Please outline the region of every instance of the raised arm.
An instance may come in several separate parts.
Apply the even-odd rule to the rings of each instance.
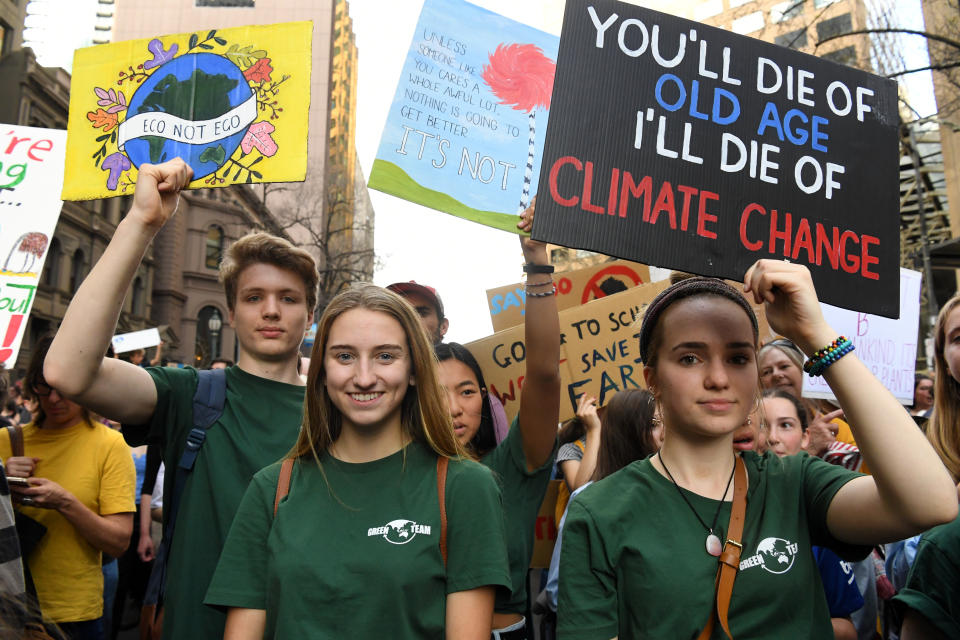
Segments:
[[[837,492],[828,508],[827,525],[834,536],[848,543],[869,544],[902,539],[952,519],[957,515],[957,492],[950,476],[937,455],[905,409],[857,357],[855,351],[837,360],[823,374],[843,409],[863,455],[873,474],[850,481]],[[764,302],[768,321],[773,329],[791,339],[808,355],[829,344],[839,336],[824,320],[808,270],[802,266],[779,261],[760,260],[745,275],[745,292],[753,295],[756,302]]]
[[[531,274],[527,277],[527,292],[524,317],[526,354],[526,366],[519,411],[519,423],[523,438],[523,448],[528,468],[532,470],[540,467],[547,461],[553,451],[557,433],[559,414],[560,390],[559,360],[560,356],[560,333],[556,295],[535,296],[530,293],[545,293],[551,291],[550,286],[544,284],[553,280],[549,274]],[[525,262],[532,265],[550,265],[545,244],[533,240],[527,236],[520,236]],[[518,228],[527,233],[532,226],[534,204],[522,214]]]
[[[47,383],[73,400],[110,419],[129,424],[144,423],[153,414],[156,404],[156,389],[149,374],[141,368],[121,360],[103,357],[117,324],[124,297],[147,248],[156,234],[174,213],[179,201],[179,193],[190,181],[193,171],[179,158],[160,165],[145,164],[140,167],[132,209],[119,225],[105,252],[74,295],[45,361],[44,374]]]

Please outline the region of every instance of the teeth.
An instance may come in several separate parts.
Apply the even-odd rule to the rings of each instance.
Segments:
[[[353,393],[355,394],[349,394],[356,400],[361,402],[368,401],[372,400],[376,398],[381,394],[377,393],[369,393],[359,394]]]

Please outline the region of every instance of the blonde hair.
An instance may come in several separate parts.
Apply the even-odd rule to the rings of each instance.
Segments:
[[[951,312],[960,306],[960,295],[955,295],[941,309],[935,327],[935,368],[936,366],[934,409],[927,428],[927,436],[955,481],[960,480],[960,383],[952,377],[944,354],[946,343],[946,327],[947,319]]]
[[[383,313],[398,321],[405,333],[412,362],[412,374],[417,384],[409,386],[402,402],[401,427],[410,440],[424,443],[439,456],[454,458],[468,457],[455,435],[443,388],[439,382],[438,365],[429,340],[415,310],[403,298],[392,292],[366,282],[339,294],[330,302],[319,321],[308,373],[303,422],[298,439],[288,457],[300,458],[311,454],[319,464],[320,457],[339,436],[342,428],[342,416],[332,401],[325,387],[324,355],[332,326],[339,317],[348,311],[359,308]]]
[[[311,313],[317,305],[319,275],[315,260],[307,250],[296,247],[285,239],[262,232],[246,234],[227,249],[219,268],[219,279],[224,287],[228,307],[232,312],[235,307],[237,292],[237,285],[240,273],[248,267],[255,264],[267,264],[293,272],[300,277],[304,284],[307,308]]]

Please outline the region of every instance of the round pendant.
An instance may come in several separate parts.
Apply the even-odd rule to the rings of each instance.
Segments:
[[[706,539],[706,550],[708,554],[715,557],[719,556],[722,550],[721,540],[714,534],[710,533]]]

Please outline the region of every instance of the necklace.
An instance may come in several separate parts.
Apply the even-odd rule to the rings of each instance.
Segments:
[[[719,538],[714,532],[721,508],[722,508],[724,501],[733,479],[736,466],[736,457],[734,457],[734,466],[729,478],[723,495],[720,500],[711,525],[708,527],[679,486],[666,465],[661,453],[658,452],[658,457],[668,476],[684,501],[700,523],[708,532],[705,544],[707,553],[715,557],[720,555],[722,548],[721,542]]]

